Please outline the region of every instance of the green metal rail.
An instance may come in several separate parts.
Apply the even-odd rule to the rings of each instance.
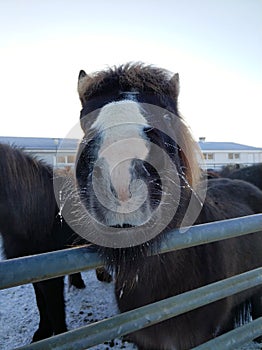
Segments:
[[[55,277],[73,273],[80,271],[92,269],[103,264],[98,255],[88,247],[82,247],[78,248],[74,248],[32,256],[8,260],[0,262],[0,289],[7,288],[23,284],[30,283]],[[198,245],[234,237],[248,234],[252,232],[262,231],[262,213],[249,216],[193,226],[185,230],[181,233],[179,229],[171,231],[168,233],[161,245],[160,250],[163,253]]]
[[[193,350],[212,350],[210,349],[219,350],[230,350],[238,348],[243,345],[252,340],[253,340],[262,334],[262,317],[261,317],[243,326],[237,328],[229,332],[218,337],[192,349]]]
[[[230,295],[262,284],[262,268],[259,268],[233,277],[175,296],[160,301],[110,318],[72,331],[19,348],[16,350],[47,350],[51,349],[68,350],[82,350],[102,343],[106,341],[155,324],[181,314],[223,298]],[[257,325],[256,333],[247,335],[244,339],[251,340],[262,333],[261,324],[261,320]],[[204,349],[217,349],[212,347]]]
[[[181,294],[110,318],[96,323],[19,348],[21,350],[38,350],[42,349],[77,350],[85,349],[102,343],[113,338],[121,336],[181,314],[231,295],[262,284],[262,267],[254,270]],[[26,257],[0,262],[0,289],[51,278],[101,266],[102,262],[98,255],[88,247],[81,247],[43,254],[35,256]],[[161,248],[161,253],[197,245],[203,244],[256,232],[262,231],[262,214],[258,214],[239,218],[194,226],[182,231],[178,230],[171,231],[162,243]],[[262,334],[262,318],[261,318],[195,348],[197,350],[216,349],[220,350],[234,349],[246,342],[253,339]]]

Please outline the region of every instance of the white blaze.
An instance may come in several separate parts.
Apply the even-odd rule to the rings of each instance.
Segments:
[[[128,201],[134,193],[130,193],[131,175],[131,163],[133,159],[138,159],[145,160],[149,152],[148,145],[148,141],[142,137],[141,130],[142,132],[143,127],[148,126],[147,121],[141,113],[138,103],[128,100],[110,103],[102,108],[95,122],[93,123],[92,128],[102,131],[103,137],[102,144],[97,157],[104,159],[108,166],[111,182],[117,194],[117,196],[121,204]]]

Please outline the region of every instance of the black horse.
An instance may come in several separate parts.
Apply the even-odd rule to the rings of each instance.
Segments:
[[[256,187],[241,180],[217,179],[203,181],[196,152],[196,145],[178,110],[179,78],[177,74],[172,76],[168,71],[139,63],[126,65],[87,75],[84,71],[80,72],[78,89],[82,107],[80,122],[85,136],[80,144],[76,165],[76,173],[79,203],[79,219],[83,223],[78,233],[101,245],[101,252],[107,264],[114,266],[116,273],[115,293],[119,307],[122,312],[182,293],[260,266],[262,262],[262,232],[241,237],[164,254],[149,256],[152,251],[156,252],[159,243],[170,229],[192,224],[198,224],[259,213],[262,208],[262,192]],[[254,319],[262,315],[261,287],[241,293],[130,334],[129,339],[138,345],[139,350],[189,349],[233,328],[237,309],[248,301],[252,306],[252,315]],[[72,196],[77,196],[75,191]]]
[[[34,158],[17,148],[4,144],[0,144],[0,231],[3,237],[3,243],[4,253],[7,259],[42,253],[65,248],[71,246],[77,237],[68,225],[63,221],[59,215],[59,209],[56,203],[53,187],[53,169],[43,162]],[[33,284],[40,316],[39,328],[35,333],[33,337],[33,342],[67,330],[65,319],[64,292],[64,286],[63,277],[60,277]],[[70,283],[78,288],[85,288],[80,272],[69,276]]]
[[[253,184],[262,190],[262,163],[258,163],[251,166],[246,167],[234,170],[228,174],[228,178],[235,179],[237,179],[247,181]]]

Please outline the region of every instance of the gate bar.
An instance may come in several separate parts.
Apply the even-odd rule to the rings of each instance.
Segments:
[[[222,335],[203,344],[192,349],[193,350],[208,350],[212,349],[219,350],[229,350],[236,349],[243,345],[244,345],[248,342],[253,340],[261,335],[262,335],[262,317],[261,317],[253,321],[235,329]]]
[[[226,239],[240,236],[261,231],[262,233],[262,214],[253,214],[253,215],[218,221],[185,227],[170,231],[162,242],[160,248],[161,253],[165,253],[171,251],[209,243]]]
[[[104,264],[100,257],[94,251],[94,250],[84,246],[85,247],[80,247],[67,249],[30,256],[6,260],[0,262],[0,290],[28,283],[32,283],[37,281],[49,279],[54,277],[63,276],[72,273],[89,269],[93,269]]]
[[[47,253],[26,257],[13,259],[0,262],[0,289],[7,288],[23,284],[30,283],[55,277],[73,273],[84,270],[92,269],[103,264],[103,262],[90,246],[84,247],[74,248]],[[220,240],[248,234],[254,232],[262,231],[262,214],[255,214],[253,215],[220,221],[192,226],[188,228],[177,229],[169,232],[165,237],[160,247],[160,252],[163,253],[201,244],[205,244]]]
[[[120,336],[122,336],[165,320],[218,300],[228,296],[262,284],[262,267],[261,267],[236,276],[217,282],[208,285],[182,294],[159,301],[155,303],[132,310],[78,329],[31,344],[16,349],[18,350],[49,350],[53,349],[66,350],[82,350],[102,343]]]

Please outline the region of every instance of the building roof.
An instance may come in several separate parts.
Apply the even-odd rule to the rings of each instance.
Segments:
[[[198,143],[202,151],[262,151],[262,148],[259,148],[251,146],[240,144],[232,142],[213,142],[199,141]]]
[[[47,138],[25,137],[6,137],[0,136],[0,143],[5,143],[23,148],[23,149],[32,150],[46,150],[55,151],[62,146],[62,149],[69,150],[76,149],[76,148],[78,144],[78,140],[74,139],[51,138]]]
[[[60,147],[65,150],[76,150],[79,140],[75,139],[49,138],[25,137],[10,137],[0,136],[0,143],[6,143],[20,147],[29,150],[46,150],[55,151]],[[199,141],[198,143],[202,151],[262,151],[262,148],[255,147],[231,142],[213,142]]]

